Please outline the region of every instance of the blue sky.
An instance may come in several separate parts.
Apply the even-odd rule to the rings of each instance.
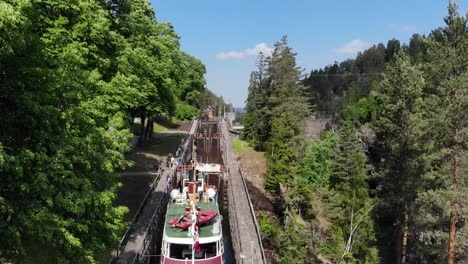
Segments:
[[[308,71],[349,58],[354,58],[357,52],[379,42],[386,43],[389,39],[396,38],[406,44],[413,33],[428,34],[431,30],[444,25],[443,19],[446,15],[448,2],[443,0],[341,0],[317,1],[311,0],[152,0],[152,5],[155,9],[158,21],[172,23],[180,36],[181,49],[198,58],[207,66],[207,85],[215,94],[223,96],[226,101],[232,103],[237,107],[243,106],[246,97],[250,72],[254,69],[256,54],[260,51],[267,52],[284,35],[288,35],[289,45],[297,54],[297,64]],[[459,11],[467,12],[468,0],[458,0]]]

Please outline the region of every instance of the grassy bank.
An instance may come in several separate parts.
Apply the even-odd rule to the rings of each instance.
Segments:
[[[243,154],[246,150],[250,148],[248,142],[241,140],[237,138],[234,138],[232,141],[234,154],[238,155]]]

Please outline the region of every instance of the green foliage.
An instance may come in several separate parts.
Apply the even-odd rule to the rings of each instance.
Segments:
[[[360,99],[356,102],[350,105],[346,105],[342,113],[342,119],[346,120],[351,121],[356,124],[363,124],[372,120],[372,116],[377,112],[378,108],[373,97],[369,96]]]
[[[204,89],[200,94],[197,99],[197,104],[199,108],[199,109],[203,110],[210,106],[217,110],[221,109],[223,112],[225,108],[226,113],[232,109],[232,105],[226,104],[223,98],[221,97],[216,96],[213,92],[208,89]]]
[[[389,41],[386,48],[382,43],[375,45],[357,55],[356,59],[350,59],[340,63],[336,62],[321,69],[311,71],[310,73],[302,82],[306,89],[310,104],[315,106],[316,116],[326,117],[339,115],[346,106],[356,103],[361,98],[368,96],[375,82],[379,81],[387,63],[392,60],[394,55],[399,48],[399,41]]]
[[[385,55],[385,61],[388,62],[392,61],[392,60],[396,54],[400,51],[401,47],[399,40],[398,40],[394,38],[393,39],[388,41],[387,43]]]
[[[391,240],[395,231],[402,233],[404,226],[408,227],[408,245],[406,249],[407,261],[417,263],[447,262],[450,258],[447,249],[452,248],[454,253],[452,259],[456,262],[466,258],[466,225],[453,225],[464,221],[468,206],[463,201],[467,200],[467,192],[465,171],[467,157],[465,140],[467,114],[466,85],[468,81],[466,70],[467,59],[465,55],[468,49],[467,17],[458,15],[456,5],[449,3],[449,14],[445,19],[447,26],[433,31],[428,38],[414,34],[407,49],[410,56],[398,53],[394,64],[387,69],[388,74],[375,93],[376,101],[380,108],[374,125],[380,150],[378,158],[381,162],[377,164],[381,176],[379,183],[384,187],[379,194],[381,201],[378,210],[383,245],[388,248],[402,243],[402,237]],[[401,255],[391,255],[385,259],[400,259]],[[448,247],[450,239],[457,242],[455,247]],[[405,221],[404,214],[409,215],[409,221]],[[451,239],[448,230],[454,235]]]
[[[423,64],[424,75],[428,82],[425,96],[417,106],[420,112],[415,118],[421,120],[413,131],[418,142],[424,142],[417,145],[418,149],[421,153],[419,161],[427,166],[422,177],[425,188],[419,192],[416,199],[415,230],[418,235],[414,251],[411,257],[413,261],[424,263],[431,261],[443,262],[452,261],[456,263],[462,262],[468,258],[466,217],[468,213],[468,198],[467,155],[468,113],[468,74],[466,67],[468,60],[467,54],[468,48],[468,14],[459,15],[456,4],[450,2],[447,15],[445,19],[446,27],[432,33],[424,44],[427,48],[426,63]],[[452,241],[454,246],[449,247]]]
[[[304,142],[302,137],[304,129],[304,121],[310,112],[305,98],[302,93],[302,86],[298,85],[300,74],[295,62],[295,54],[287,45],[287,40],[284,36],[281,41],[275,44],[275,48],[272,56],[268,61],[268,67],[267,71],[273,85],[270,89],[272,90],[271,96],[267,98],[271,116],[271,128],[270,135],[267,142],[268,152],[272,154],[267,156],[269,164],[268,169],[268,174],[265,181],[266,189],[273,192],[278,191],[281,184],[287,187],[291,186],[298,173]]]
[[[334,148],[333,159],[333,163],[331,169],[329,191],[325,197],[326,214],[333,225],[329,243],[330,252],[337,252],[336,244],[349,243],[350,249],[345,251],[342,247],[339,255],[329,255],[330,258],[338,259],[342,259],[349,263],[361,261],[365,263],[377,263],[378,259],[376,254],[375,239],[375,234],[373,228],[373,221],[370,216],[370,212],[373,207],[373,199],[369,197],[368,175],[366,168],[366,157],[351,125],[344,123],[339,133],[337,141]]]
[[[261,234],[266,236],[269,237],[273,237],[273,239],[277,235],[279,230],[279,226],[276,222],[272,217],[273,216],[269,216],[267,212],[261,212],[260,216],[259,227]]]
[[[413,64],[417,64],[421,63],[426,59],[427,55],[427,47],[425,41],[425,37],[416,33],[415,32],[410,39],[409,44],[406,48],[409,55]]]
[[[198,100],[201,94],[205,89],[206,81],[203,76],[206,72],[205,65],[199,60],[195,58],[184,52],[180,52],[180,57],[179,68],[177,72],[178,80],[178,96],[182,101],[186,101],[191,105],[201,107],[200,103]]]
[[[341,255],[342,253],[343,255],[345,241],[344,239],[344,235],[342,230],[343,229],[336,225],[334,225],[330,228],[329,232],[328,237],[326,242],[319,245],[318,251],[322,254],[326,256],[327,256],[327,258],[337,262],[339,262]]]
[[[280,263],[296,263],[298,264],[303,263],[307,260],[309,249],[306,239],[303,239],[308,236],[304,232],[306,226],[298,221],[296,218],[291,218],[285,225],[283,231],[280,236],[281,245],[280,254]]]
[[[468,49],[467,16],[458,14],[456,5],[450,2],[448,15],[445,19],[447,26],[433,31],[428,37],[414,33],[407,46],[392,38],[386,45],[378,44],[359,54],[355,60],[349,60],[312,71],[301,83],[308,95],[308,102],[315,106],[316,116],[340,116],[341,127],[335,136],[328,135],[312,142],[305,148],[299,132],[300,122],[293,113],[297,110],[300,116],[305,113],[301,99],[287,100],[296,95],[293,56],[286,55],[289,51],[281,42],[277,44],[271,58],[259,58],[257,70],[251,74],[244,137],[258,149],[265,149],[269,164],[265,187],[276,195],[283,210],[277,214],[284,217],[284,226],[276,236],[283,239],[279,250],[281,262],[301,263],[319,253],[333,263],[394,263],[402,261],[404,251],[407,263],[462,262],[467,258],[466,217],[468,211],[466,177],[468,155],[466,150],[467,92],[468,75],[466,70]],[[355,133],[361,125],[369,122],[377,137],[374,142],[359,141]],[[309,242],[298,237],[298,228],[308,231],[313,230]],[[261,225],[264,233],[273,236],[268,222],[263,219]],[[363,144],[369,156],[367,160],[363,150]],[[447,251],[453,249],[453,258]],[[303,253],[305,247],[311,255]],[[408,245],[403,246],[404,237]]]
[[[269,108],[268,101],[273,88],[270,84],[271,80],[268,76],[267,70],[269,65],[267,59],[264,54],[260,54],[257,63],[257,70],[251,73],[248,96],[246,102],[246,108],[247,112],[243,121],[245,127],[242,133],[242,137],[252,143],[252,146],[257,150],[264,151],[266,148],[267,142],[270,136],[271,128],[271,109]]]
[[[195,71],[198,75],[194,84],[184,88],[184,93],[177,90],[176,82],[189,82],[195,75],[177,76],[180,61],[176,60],[180,54],[177,35],[170,24],[157,23],[147,0],[124,1],[85,1],[43,0],[33,1],[13,0],[0,3],[0,110],[0,166],[0,260],[17,263],[95,263],[95,257],[117,241],[126,225],[122,220],[127,208],[113,206],[119,184],[118,171],[131,165],[122,154],[129,150],[131,120],[137,114],[145,117],[173,114],[178,97],[200,89],[203,68],[199,61]],[[189,66],[195,63],[193,58],[186,58]]]
[[[421,176],[424,164],[417,161],[418,153],[417,146],[412,128],[416,126],[420,120],[414,118],[417,113],[416,105],[421,99],[423,88],[425,81],[420,71],[415,67],[411,65],[410,57],[401,50],[396,56],[394,63],[388,67],[386,76],[374,94],[376,101],[380,108],[373,126],[376,132],[382,161],[378,166],[383,189],[379,194],[381,201],[378,208],[381,222],[393,221],[393,232],[400,232],[408,226],[408,222],[404,220],[406,214],[411,214],[414,208],[414,202],[419,188],[422,187]],[[403,236],[387,241],[396,244],[401,243]]]
[[[190,120],[193,118],[198,116],[199,114],[199,110],[196,108],[190,105],[184,104],[178,104],[177,107],[176,111],[175,116],[178,120]]]
[[[233,146],[233,150],[235,154],[241,154],[249,147],[248,142],[241,140],[238,138],[234,138],[232,141]]]
[[[319,187],[325,187],[329,185],[331,165],[332,165],[332,160],[333,148],[335,139],[335,135],[331,132],[326,132],[328,133],[324,133],[321,139],[312,141],[307,147],[305,156],[302,162],[301,171],[302,169],[301,175],[307,180],[307,184],[314,188]]]
[[[259,148],[266,141],[269,174],[266,179],[266,188],[276,193],[284,211],[278,212],[284,219],[284,226],[277,236],[284,240],[279,250],[281,262],[303,263],[304,256],[310,260],[311,256],[319,254],[333,263],[400,263],[404,254],[407,263],[462,262],[467,258],[466,222],[468,193],[466,175],[468,155],[466,150],[467,91],[468,76],[466,70],[468,45],[467,16],[458,14],[456,5],[450,2],[449,14],[445,19],[447,26],[433,31],[429,36],[412,35],[409,45],[401,46],[398,40],[390,40],[385,48],[381,43],[359,54],[355,60],[348,60],[312,72],[301,82],[306,88],[309,102],[315,106],[319,116],[340,114],[341,122],[339,132],[335,135],[310,142],[302,159],[303,143],[294,129],[299,122],[291,113],[293,108],[282,105],[288,96],[282,89],[292,83],[292,67],[282,67],[288,64],[288,55],[266,59],[266,71],[261,66],[252,74],[248,97],[245,138]],[[356,135],[356,128],[369,121],[377,136],[374,142],[360,142]],[[296,236],[299,225],[309,239],[310,245]],[[368,158],[363,154],[362,145],[366,145]],[[303,247],[310,251],[309,257],[302,252]],[[262,225],[268,234],[269,227],[265,221]],[[368,166],[367,159],[376,167]],[[275,58],[282,62],[275,65]],[[313,229],[311,237],[306,234]]]

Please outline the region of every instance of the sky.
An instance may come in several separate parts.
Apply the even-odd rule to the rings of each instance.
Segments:
[[[255,59],[260,51],[266,53],[271,52],[274,43],[280,40],[283,35],[287,35],[289,45],[297,54],[297,64],[306,72],[350,58],[355,58],[357,53],[375,44],[382,43],[386,44],[388,40],[395,38],[406,44],[413,33],[428,34],[433,29],[444,26],[443,18],[446,17],[448,1],[440,0],[311,0],[151,0],[158,21],[172,23],[176,32],[180,35],[181,49],[202,61],[207,67],[206,79],[208,88],[236,107],[243,107],[248,93],[248,84],[251,71],[255,69]],[[464,14],[468,9],[468,0],[458,0],[459,11]]]

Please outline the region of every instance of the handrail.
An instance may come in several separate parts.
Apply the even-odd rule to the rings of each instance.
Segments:
[[[231,230],[235,229],[236,230],[235,235],[236,233],[237,242],[239,245],[239,249],[243,248],[242,247],[242,242],[240,238],[240,232],[238,226],[239,226],[236,216],[235,218],[234,216],[237,211],[236,199],[234,199],[234,194],[233,190],[232,181],[230,178],[228,181],[228,186],[231,199],[229,199],[229,203],[231,203],[232,201],[233,207],[229,206],[228,209],[229,214],[233,216],[233,217],[230,217],[230,222]],[[225,138],[224,142],[225,146],[224,151],[225,151],[224,155],[225,163],[226,164],[228,169],[227,168],[228,175],[231,175],[231,172],[229,168],[229,162],[231,159],[232,153],[231,148],[231,144],[228,138]],[[222,122],[222,126],[223,132],[227,132],[226,123]],[[227,133],[223,133],[223,138],[228,136],[228,134]],[[233,208],[233,210],[230,209]]]
[[[244,189],[247,196],[248,202],[249,207],[252,218],[254,222],[256,232],[256,236],[258,240],[260,246],[262,261],[262,263],[266,264],[266,257],[265,257],[263,245],[258,224],[253,206],[251,202],[250,194],[249,193],[245,180],[244,173],[238,161],[237,167],[238,165],[238,170],[242,180]],[[226,159],[231,161],[230,157],[232,156],[231,146],[231,142],[228,137],[226,140],[227,144],[226,149]],[[239,245],[241,249],[241,243],[240,236],[238,228],[237,227],[237,232],[239,244]],[[227,129],[227,125],[225,121],[225,126],[223,126],[223,130],[226,131]],[[237,209],[235,203],[235,199],[233,199],[234,201],[234,210],[237,211]],[[237,225],[237,219],[234,217],[229,219],[235,219]],[[254,256],[252,254],[252,261]],[[232,193],[232,187],[231,189],[230,187],[231,191]],[[231,180],[229,183],[231,184]],[[229,154],[229,159],[228,157]]]
[[[243,171],[241,167],[240,162],[238,165],[238,169],[241,176],[246,194],[247,194],[249,207],[255,224],[255,227],[258,241],[259,241],[263,263],[266,263],[266,257],[265,257],[263,245],[261,237],[260,232],[256,218],[255,212],[252,204],[251,201],[250,195],[246,184]]]
[[[143,252],[145,252],[147,248],[148,243],[147,242],[149,232],[150,234],[150,230],[152,227],[152,223],[156,221],[155,220],[156,216],[160,213],[160,209],[163,203],[165,203],[169,188],[166,185],[163,195],[154,211],[149,224],[145,231],[143,239],[143,247],[135,256],[132,262],[132,264],[137,263],[139,263],[134,261],[138,261]]]
[[[133,229],[136,222],[141,215],[143,208],[146,204],[155,188],[157,182],[161,177],[161,171],[158,171],[158,173],[150,187],[147,192],[144,199],[141,203],[130,224],[126,231],[119,242],[117,249],[116,256],[118,260],[118,258],[122,249],[125,245],[128,239],[129,234],[130,234]],[[110,261],[109,263],[113,263],[115,256],[113,256]]]

